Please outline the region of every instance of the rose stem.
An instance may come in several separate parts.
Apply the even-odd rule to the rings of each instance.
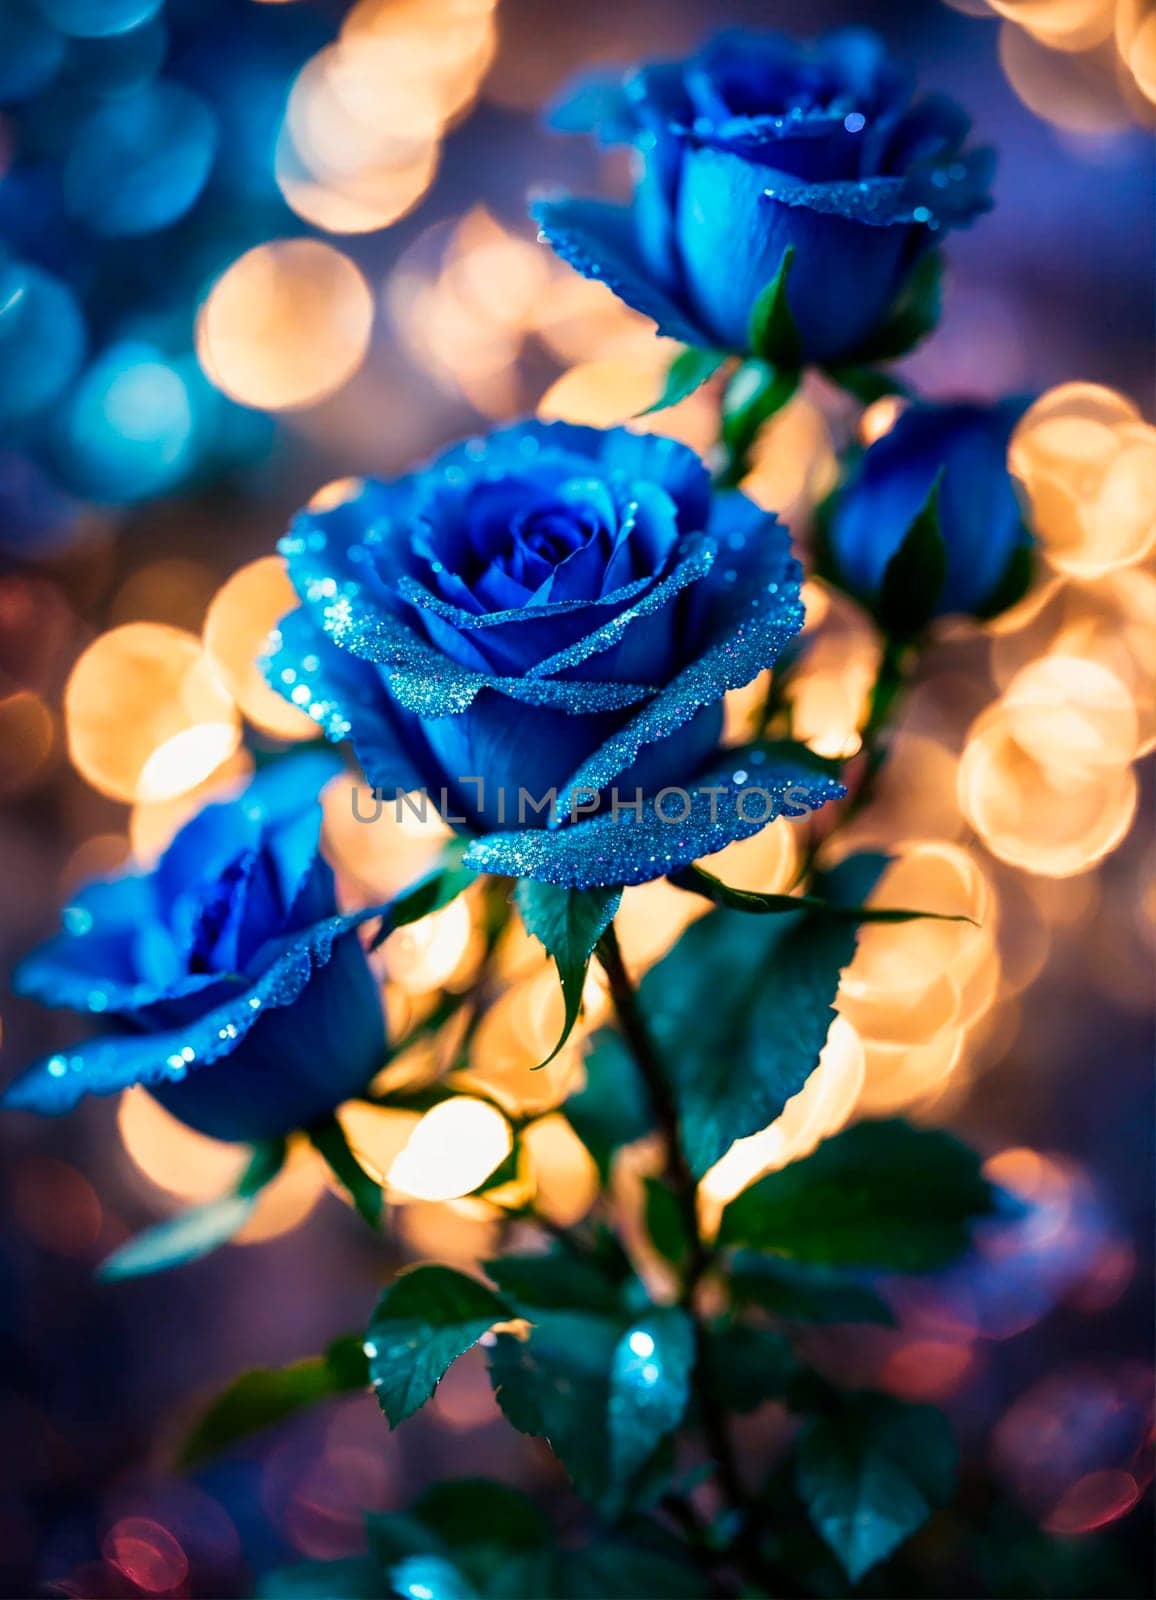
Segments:
[[[623,961],[613,923],[598,941],[597,954],[606,974],[619,1024],[648,1092],[664,1142],[667,1178],[678,1200],[690,1246],[689,1258],[683,1276],[681,1303],[693,1320],[696,1344],[696,1386],[703,1429],[725,1494],[736,1510],[745,1511],[746,1500],[724,1417],[710,1381],[704,1327],[695,1312],[694,1295],[698,1284],[711,1262],[711,1253],[702,1238],[698,1223],[696,1182],[681,1141],[677,1107],[644,1018],[634,986]]]

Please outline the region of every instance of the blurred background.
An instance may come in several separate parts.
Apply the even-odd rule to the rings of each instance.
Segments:
[[[1026,1208],[951,1275],[894,1288],[899,1329],[824,1335],[814,1354],[853,1378],[947,1407],[966,1446],[966,1495],[919,1561],[930,1594],[1149,1594],[1153,1228],[1152,961],[1156,919],[1151,750],[1156,746],[1156,437],[1152,425],[1155,12],[1140,0],[587,0],[575,7],[516,0],[0,0],[0,968],[8,974],[81,879],[154,857],[203,798],[242,780],[257,753],[312,736],[309,720],[265,690],[252,663],[290,596],[273,544],[297,506],[355,474],[394,474],[463,432],[524,413],[618,423],[651,402],[671,353],[646,323],[536,245],[524,201],[535,186],[627,192],[621,156],[540,132],[540,109],[577,67],[678,53],[724,22],[807,33],[853,22],[878,28],[927,89],[952,93],[1000,153],[994,213],[950,242],[944,325],[903,370],[931,395],[1044,394],[1013,442],[1012,464],[1031,500],[1047,561],[1029,598],[992,628],[943,631],[903,712],[894,758],[852,838],[893,851],[884,897],[973,915],[979,923],[867,930],[820,1070],[770,1131],[738,1145],[703,1183],[704,1212],[856,1115],[898,1112],[957,1126]],[[465,1095],[436,1126],[387,1112],[346,1122],[368,1166],[390,1178],[391,1242],[384,1256],[303,1152],[270,1189],[240,1241],[159,1281],[98,1285],[93,1266],[132,1231],[229,1187],[245,1154],[188,1133],[139,1090],[52,1124],[13,1114],[0,1120],[0,1591],[9,1594],[244,1596],[269,1565],[358,1551],[363,1510],[401,1507],[428,1480],[469,1470],[565,1493],[496,1412],[477,1352],[458,1363],[421,1419],[391,1436],[368,1396],[336,1403],[189,1477],[172,1471],[172,1452],[204,1399],[244,1367],[292,1361],[362,1323],[391,1260],[415,1251],[465,1263],[486,1253],[501,1226],[501,1204],[469,1197],[506,1155],[509,1127]],[[514,940],[503,954],[510,986],[479,1032],[477,1071],[512,1108],[540,1112],[529,1154],[540,1208],[566,1222],[591,1204],[593,1174],[558,1108],[582,1075],[581,1041],[530,1081],[557,1002],[539,957]],[[857,415],[846,399],[810,383],[761,439],[748,490],[786,515],[805,547],[810,510],[832,485],[836,450],[891,426],[894,401]],[[877,647],[852,605],[810,585],[807,656],[792,689],[796,731],[826,755],[853,757]],[[467,900],[387,942],[381,972],[395,1030],[471,978],[480,943]],[[351,825],[348,781],[330,792],[328,844],[348,897],[390,891],[419,872],[438,840],[427,830]],[[626,895],[627,956],[639,970],[658,957],[698,908],[659,884]],[[75,1035],[0,986],[2,1076]],[[769,890],[791,883],[800,842],[782,822],[730,853],[726,879]],[[712,401],[703,391],[652,423],[708,450]],[[786,1423],[772,1406],[742,1424],[750,1463],[772,1460]],[[614,1175],[628,1212],[650,1155],[640,1147]],[[736,730],[762,690],[732,706]]]

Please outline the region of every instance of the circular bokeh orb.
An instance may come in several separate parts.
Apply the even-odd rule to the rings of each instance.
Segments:
[[[189,210],[205,186],[217,148],[217,122],[211,110],[199,97],[179,85],[162,81],[145,85],[100,107],[77,128],[65,163],[63,179],[66,202],[71,213],[104,237],[141,236],[171,225]]]
[[[73,377],[83,357],[85,332],[81,314],[69,289],[49,273],[23,262],[11,261],[0,264],[0,422],[9,423],[26,419],[47,406]]]
[[[274,412],[312,405],[338,390],[361,365],[370,344],[374,301],[368,285],[356,265],[334,247],[312,239],[276,240],[246,252],[215,282],[197,318],[196,345],[201,367],[214,385],[240,403]]]
[[[21,5],[18,0],[6,0],[0,8],[0,104],[12,104],[35,95],[51,81],[63,59],[65,42],[58,31],[50,26],[30,5]]]
[[[62,473],[74,490],[100,502],[128,501],[159,492],[178,480],[191,462],[196,424],[192,390],[181,369],[149,344],[125,341],[108,347],[90,366],[73,391],[64,419],[57,453]]]
[[[148,20],[160,10],[163,0],[36,0],[37,9],[51,25],[62,33],[79,38],[103,37],[128,32]]]

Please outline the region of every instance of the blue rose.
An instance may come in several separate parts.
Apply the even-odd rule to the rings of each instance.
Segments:
[[[879,596],[887,568],[937,484],[935,506],[945,574],[938,594],[921,597],[928,617],[950,614],[987,615],[1011,602],[1029,575],[1031,540],[1006,462],[1011,433],[1027,405],[1022,398],[994,404],[913,405],[903,412],[894,426],[867,449],[833,507],[826,536],[828,559],[837,582],[871,607]]]
[[[16,974],[18,990],[44,1002],[100,1016],[109,1026],[101,1036],[37,1062],[8,1088],[5,1106],[53,1114],[68,1111],[84,1094],[109,1094],[142,1082],[175,1116],[214,1138],[249,1141],[271,1138],[318,1121],[365,1086],[384,1061],[385,1033],[379,990],[359,940],[357,926],[382,909],[338,915],[332,871],[319,853],[320,787],[336,768],[332,758],[309,754],[283,760],[259,774],[235,801],[207,806],[178,833],[153,871],[88,885],[64,912],[62,933],[28,957]]]
[[[464,861],[479,869],[577,887],[645,882],[757,830],[784,808],[799,814],[840,790],[797,758],[757,749],[744,757],[719,751],[724,695],[770,665],[801,624],[800,569],[776,520],[738,492],[715,492],[700,458],[675,440],[529,421],[453,448],[425,468],[391,483],[367,482],[338,507],[301,513],[281,547],[303,606],[285,619],[267,669],[270,682],[323,725],[330,738],[351,740],[369,782],[392,799],[401,791],[424,790],[473,839]]]
[[[807,47],[776,34],[736,31],[723,34],[685,61],[642,66],[616,84],[586,84],[559,108],[552,120],[565,131],[593,131],[607,143],[629,143],[637,155],[637,180],[631,208],[574,197],[542,202],[532,209],[546,241],[585,276],[603,279],[626,303],[655,320],[661,332],[691,345],[749,352],[752,311],[793,250],[786,295],[803,362],[839,364],[898,352],[868,348],[935,238],[986,210],[993,159],[988,151],[962,151],[969,120],[954,102],[936,97],[911,104],[911,85],[874,34],[848,29]]]

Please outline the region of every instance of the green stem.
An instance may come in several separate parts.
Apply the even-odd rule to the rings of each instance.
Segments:
[[[694,1306],[696,1288],[712,1263],[712,1252],[703,1239],[698,1219],[697,1184],[682,1143],[676,1102],[644,1018],[636,990],[623,960],[613,923],[596,946],[598,957],[605,971],[620,1028],[648,1092],[664,1145],[666,1176],[679,1203],[690,1248],[683,1276],[680,1302],[693,1320],[696,1344],[695,1374],[698,1404],[703,1429],[724,1493],[735,1510],[745,1514],[746,1498],[726,1423],[725,1413],[713,1391],[705,1349],[706,1332]]]

